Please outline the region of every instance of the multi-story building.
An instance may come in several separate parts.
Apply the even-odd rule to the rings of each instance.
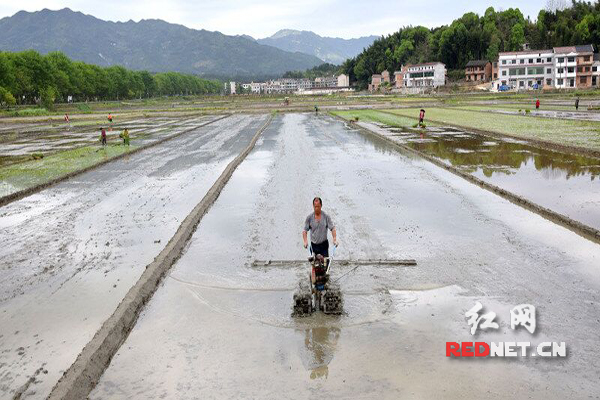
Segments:
[[[492,76],[492,65],[489,61],[485,60],[471,60],[466,64],[465,73],[465,80],[468,82],[487,82],[491,80]]]
[[[446,70],[445,65],[440,62],[432,62],[428,63],[417,64],[404,66],[402,70],[404,72],[403,79],[403,88],[418,88],[437,87],[445,84]]]
[[[492,80],[494,81],[498,79],[498,61],[494,61],[493,63],[492,61]]]
[[[553,85],[554,73],[554,59],[552,50],[527,50],[529,51],[507,52],[503,52],[499,54],[498,69],[498,77],[500,84],[512,88],[521,90],[537,88],[550,87]]]
[[[401,89],[403,86],[404,76],[404,72],[401,66],[401,70],[399,71],[395,71],[394,74],[394,88],[397,89]]]
[[[350,85],[349,76],[345,74],[342,74],[337,77],[337,86],[340,87],[349,87]]]
[[[551,50],[533,50],[514,52],[504,52],[499,54],[498,79],[498,84],[507,86],[511,88],[521,90],[539,88],[586,88],[594,85],[593,75],[594,54],[592,45],[584,45],[582,46],[574,46],[556,47]]]
[[[266,83],[259,83],[251,82],[250,85],[251,93],[256,94],[260,94],[265,92]]]
[[[381,74],[373,74],[371,80],[371,84],[369,84],[369,91],[373,92],[378,90],[380,85],[385,82],[390,83],[390,76],[388,71],[384,70]]]
[[[594,53],[593,57],[592,72],[592,86],[595,87],[600,86],[600,54]]]
[[[319,77],[315,78],[314,85],[314,87],[318,88],[335,87],[337,86],[337,77],[334,75],[330,76],[324,77]]]

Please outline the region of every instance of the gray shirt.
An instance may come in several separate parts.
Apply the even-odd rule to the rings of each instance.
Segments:
[[[335,228],[334,224],[332,220],[325,212],[321,211],[321,216],[320,220],[316,220],[314,212],[309,214],[305,221],[304,231],[310,231],[311,242],[317,244],[323,243],[327,238],[327,229],[332,230]]]

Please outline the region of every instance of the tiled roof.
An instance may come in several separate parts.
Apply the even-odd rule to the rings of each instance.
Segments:
[[[543,50],[538,50],[520,51],[504,52],[500,52],[499,55],[518,55],[535,54],[550,53],[554,52],[550,49],[545,49]]]
[[[485,60],[470,60],[466,65],[466,67],[486,66],[489,61]]]
[[[414,67],[427,66],[440,64],[444,65],[443,63],[439,62],[426,62],[428,63],[410,64],[409,64],[404,67],[410,68]]]
[[[589,44],[587,45],[570,46],[556,47],[554,48],[554,52],[558,54],[563,54],[572,53],[579,52],[577,53],[590,52],[594,52],[593,45]]]

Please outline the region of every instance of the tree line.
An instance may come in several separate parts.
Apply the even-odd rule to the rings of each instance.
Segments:
[[[72,60],[60,52],[51,52],[44,56],[33,50],[19,52],[0,52],[0,105],[7,106],[18,104],[33,104],[40,103],[48,108],[55,102],[66,102],[69,95],[75,101],[119,100],[169,95],[192,95],[218,93],[222,91],[222,84],[218,81],[202,79],[194,75],[171,72],[153,74],[147,71],[132,71],[120,66],[102,67]]]
[[[565,3],[559,0],[548,0],[547,7],[539,12],[536,21],[524,17],[519,8],[496,11],[492,6],[486,10],[483,16],[473,13],[467,13],[450,24],[431,29],[421,26],[401,28],[398,32],[380,38],[356,57],[346,60],[341,68],[361,88],[366,87],[372,74],[381,72],[386,69],[391,73],[406,64],[434,61],[442,61],[448,70],[463,69],[469,60],[480,59],[497,60],[499,52],[521,50],[523,43],[529,43],[532,49],[545,49],[559,46],[593,44],[596,50],[600,44],[600,2],[573,1],[568,8]]]
[[[314,80],[315,78],[340,74],[341,66],[328,63],[324,63],[304,71],[288,71],[282,76],[283,78],[306,79]]]

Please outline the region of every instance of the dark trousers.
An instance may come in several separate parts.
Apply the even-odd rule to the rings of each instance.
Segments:
[[[324,242],[317,244],[311,242],[311,245],[313,254],[320,254],[324,257],[329,257],[328,253],[329,245],[328,240],[325,240]]]

